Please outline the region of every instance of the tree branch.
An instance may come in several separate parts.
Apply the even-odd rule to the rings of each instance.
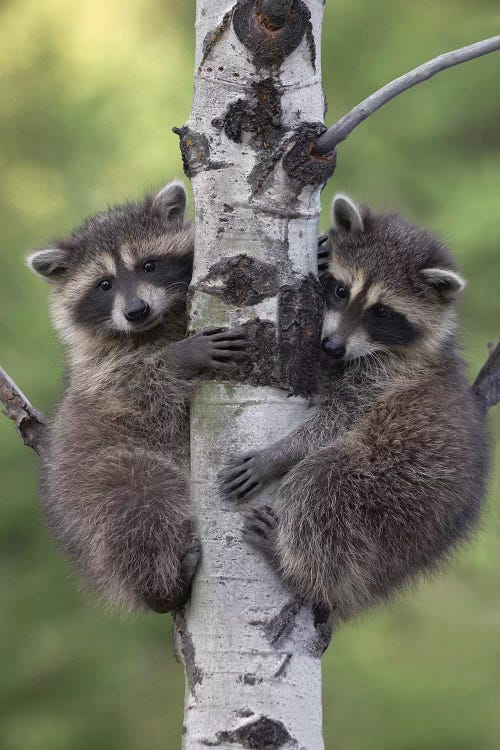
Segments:
[[[0,402],[4,406],[3,413],[13,421],[25,445],[34,449],[39,455],[43,455],[47,434],[47,424],[44,415],[32,406],[22,392],[0,366]]]
[[[291,10],[294,0],[260,0],[259,7],[260,12],[269,19],[271,25],[275,28],[279,28],[283,26],[287,20]]]
[[[322,156],[333,150],[335,146],[346,139],[355,128],[377,110],[397,96],[417,84],[427,80],[436,74],[448,68],[490,53],[500,50],[500,36],[496,36],[444,54],[429,61],[389,83],[361,102],[318,138],[312,151],[313,156]]]
[[[500,401],[500,341],[491,351],[489,356],[486,362],[478,374],[473,384],[472,388],[483,404],[485,411],[494,406]]]

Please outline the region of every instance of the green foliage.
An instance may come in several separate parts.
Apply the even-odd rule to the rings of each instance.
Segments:
[[[45,286],[26,271],[22,257],[104,205],[138,194],[181,173],[177,139],[169,129],[186,121],[190,108],[194,38],[194,2],[112,0],[69,3],[58,0],[0,0],[0,310],[1,362],[40,408],[49,409],[59,390],[62,352],[49,326]],[[36,498],[36,460],[16,439],[10,423],[0,420],[0,664],[0,747],[4,750],[162,749],[179,748],[183,697],[182,674],[170,651],[168,619],[145,614],[126,621],[107,615],[81,594],[43,527]],[[439,581],[426,584],[386,610],[343,628],[330,647],[324,663],[326,745],[347,750],[468,750],[473,747],[489,750],[500,747],[499,625],[500,613],[497,573],[500,562],[500,488],[498,478],[491,483],[490,503],[477,544],[460,556]],[[337,174],[323,194],[326,207],[333,190],[342,189],[376,206],[395,208],[440,232],[450,241],[470,282],[462,307],[462,340],[474,374],[486,354],[486,341],[496,339],[500,317],[499,191],[500,151],[498,90],[500,61],[499,53],[446,72],[398,99],[369,119],[340,147]],[[323,47],[323,68],[331,122],[380,85],[438,53],[493,35],[500,27],[500,8],[494,0],[407,3],[337,0],[327,6]],[[499,434],[499,411],[490,419]]]

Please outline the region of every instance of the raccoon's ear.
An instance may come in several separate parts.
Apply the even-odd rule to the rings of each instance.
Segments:
[[[364,225],[361,213],[356,204],[347,196],[343,194],[336,194],[332,200],[331,213],[332,223],[339,233],[344,234],[352,232],[364,232]]]
[[[162,215],[167,221],[182,225],[184,222],[187,200],[187,194],[183,183],[179,181],[172,181],[166,185],[153,197],[152,210]]]
[[[465,279],[455,272],[450,270],[437,268],[427,268],[420,272],[421,275],[429,289],[430,289],[440,297],[442,301],[447,302],[455,300],[464,289],[466,285]]]
[[[26,260],[28,266],[36,273],[52,281],[61,277],[70,266],[70,257],[68,251],[56,247],[43,250],[37,251],[28,256]]]

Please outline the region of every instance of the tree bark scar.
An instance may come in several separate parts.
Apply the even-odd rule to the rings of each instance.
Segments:
[[[277,363],[276,344],[276,325],[269,321],[262,321],[258,318],[242,324],[247,338],[249,355],[248,359],[243,361],[236,376],[238,382],[246,383],[253,386],[272,385],[278,387],[280,386]]]
[[[281,103],[281,94],[274,79],[270,77],[252,83],[252,94],[246,98],[241,98],[230,104],[226,112],[222,118],[215,118],[212,122],[213,126],[224,131],[227,138],[237,143],[242,143],[245,133],[249,138],[249,143],[256,153],[256,162],[248,177],[248,181],[252,189],[252,196],[260,192],[263,188],[267,179],[272,173],[276,164],[284,154],[289,140],[285,138],[287,130],[283,123],[283,115]]]
[[[183,165],[184,173],[190,179],[200,172],[206,170],[223,169],[230,165],[223,162],[215,162],[210,159],[210,147],[209,142],[206,136],[191,130],[185,125],[180,128],[174,127],[172,131],[180,137],[180,147]]]
[[[197,666],[195,649],[191,635],[186,620],[185,612],[183,609],[176,612],[174,621],[174,625],[182,653],[182,660],[184,664],[187,682],[191,693],[195,696],[196,686],[203,682],[204,674],[202,670]]]
[[[227,743],[232,744],[238,744],[245,748],[249,748],[253,750],[278,750],[282,748],[286,748],[290,750],[297,748],[298,743],[290,734],[283,723],[277,720],[271,719],[265,716],[262,716],[257,719],[252,720],[233,730],[227,731],[222,731],[217,733],[217,744]]]
[[[289,665],[292,658],[292,654],[288,652],[285,656],[280,666],[273,675],[274,678],[279,679],[285,676],[288,670]]]
[[[279,376],[282,383],[293,395],[312,396],[319,390],[319,368],[318,363],[320,358],[321,330],[323,314],[323,296],[320,283],[316,277],[311,274],[294,285],[281,287],[278,305],[278,352],[280,372]]]
[[[219,296],[228,304],[239,306],[249,306],[254,305],[269,297],[277,296],[279,289],[278,273],[276,268],[270,264],[255,259],[245,255],[241,254],[230,258],[226,258],[211,266],[206,277],[199,282],[198,289],[206,293]]]
[[[265,67],[277,70],[288,56],[299,46],[307,32],[312,35],[310,13],[306,5],[300,0],[294,0],[288,16],[284,24],[278,28],[269,22],[269,17],[262,13],[256,0],[239,0],[234,8],[233,25],[236,34],[241,43],[252,53],[254,65],[258,68]]]
[[[294,131],[292,147],[288,150],[283,159],[283,167],[288,176],[301,185],[319,185],[324,183],[333,175],[336,165],[336,149],[321,157],[313,156],[312,152],[316,139],[327,130],[323,123],[303,123]]]
[[[277,270],[266,263],[242,255],[215,263],[198,287],[199,291],[212,295],[220,296],[226,303],[239,307],[252,305],[277,294],[278,323],[254,318],[242,324],[247,340],[248,357],[237,366],[229,379],[237,383],[246,383],[253,386],[272,386],[284,389],[292,395],[309,397],[317,393],[319,385],[320,342],[323,311],[323,297],[320,282],[311,274],[295,283],[279,287]],[[213,379],[217,376],[208,374],[204,379]]]
[[[281,609],[279,613],[264,625],[264,631],[267,638],[272,645],[276,646],[289,637],[294,629],[297,615],[304,603],[298,598],[295,598],[290,601]]]
[[[272,147],[278,143],[285,131],[282,122],[281,96],[272,77],[267,78],[252,83],[252,94],[247,98],[239,99],[230,104],[226,113],[222,120],[216,120],[212,122],[215,126],[222,127],[227,137],[237,143],[242,143],[243,132],[250,133],[252,145],[258,150]]]
[[[201,69],[211,52],[223,35],[230,23],[234,10],[234,6],[224,15],[222,20],[213,31],[209,32],[205,37],[202,49],[202,58],[198,70],[198,74],[201,74]]]

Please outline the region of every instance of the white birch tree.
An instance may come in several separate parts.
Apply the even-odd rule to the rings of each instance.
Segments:
[[[192,330],[208,325],[244,325],[250,343],[251,357],[229,380],[202,382],[192,405],[192,474],[193,500],[203,547],[203,559],[195,580],[190,603],[174,619],[175,642],[185,666],[186,684],[183,750],[200,750],[205,747],[322,750],[321,656],[331,636],[322,613],[302,603],[240,538],[242,515],[220,499],[215,473],[231,455],[275,440],[291,429],[304,415],[308,398],[316,389],[322,302],[316,278],[317,225],[320,207],[319,191],[335,168],[335,148],[358,124],[393,97],[446,68],[500,48],[500,36],[439,57],[387,85],[352,110],[325,134],[320,61],[320,42],[324,0],[221,0],[197,0],[195,86],[192,114],[188,123],[178,130],[185,171],[192,181],[195,201],[196,257],[190,304]],[[7,375],[0,369],[0,400],[27,445],[43,454],[46,422]],[[496,346],[473,387],[487,409],[500,399],[500,346]],[[258,498],[265,504],[272,488]]]
[[[334,157],[311,161],[306,145],[324,129],[322,125],[324,106],[319,57],[323,2],[277,3],[278,17],[265,16],[252,0],[228,7],[227,0],[198,0],[196,20],[195,90],[191,119],[179,132],[185,169],[192,182],[195,205],[195,264],[191,310],[191,326],[245,324],[256,366],[241,369],[233,382],[204,382],[192,403],[192,441],[191,464],[193,495],[204,553],[186,611],[176,619],[176,627],[187,675],[183,748],[192,750],[209,746],[283,747],[322,748],[321,685],[321,654],[328,642],[327,627],[278,580],[260,556],[243,543],[240,533],[242,515],[220,500],[215,473],[232,454],[278,439],[303,417],[317,374],[321,301],[315,278],[320,187],[333,170]]]

